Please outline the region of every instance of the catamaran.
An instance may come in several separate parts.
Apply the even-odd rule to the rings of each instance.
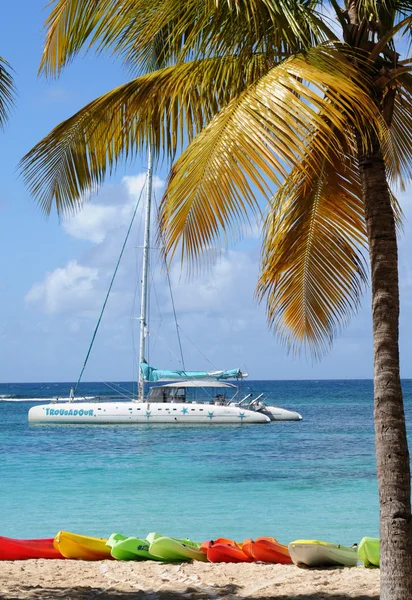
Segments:
[[[164,423],[187,424],[245,424],[268,423],[275,420],[301,420],[301,415],[297,412],[266,405],[261,394],[255,398],[249,393],[241,397],[238,386],[226,380],[234,379],[240,382],[248,375],[239,369],[205,372],[207,371],[165,370],[153,368],[146,361],[148,341],[148,276],[150,241],[150,230],[152,195],[152,156],[149,147],[144,214],[145,215],[144,230],[140,326],[138,396],[127,402],[121,398],[108,401],[95,400],[87,402],[76,400],[75,394],[86,364],[90,349],[75,389],[71,389],[69,402],[59,402],[55,400],[46,405],[37,405],[29,410],[28,418],[30,423],[101,424],[155,424]],[[148,383],[153,384],[146,395],[146,389]],[[158,385],[165,381],[170,383]]]

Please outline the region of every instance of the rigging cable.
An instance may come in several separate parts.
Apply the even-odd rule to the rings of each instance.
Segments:
[[[201,356],[216,370],[218,370],[218,368],[200,349],[189,337],[185,331],[179,326],[179,330],[184,334],[187,339]]]
[[[164,260],[166,268],[166,273],[170,294],[172,306],[175,322],[176,329],[178,341],[180,353],[183,370],[186,371],[184,359],[182,346],[180,334],[180,328],[177,320],[177,316],[175,307],[174,298],[172,290],[170,278],[169,271],[168,267],[166,263],[166,259],[164,256]]]
[[[130,400],[133,401],[133,391],[132,393],[132,397],[130,397],[130,391],[120,386],[115,387],[114,384],[108,383],[110,382],[101,381],[102,385],[103,384],[114,391],[120,396],[125,398],[130,401]],[[127,393],[125,394],[118,390],[123,390]]]
[[[120,254],[105,298],[99,318],[95,328],[89,348],[81,371],[80,375],[76,384],[73,392],[73,396],[75,396],[77,390],[81,380],[83,374],[95,339],[103,314],[111,291],[118,269],[126,244],[128,240],[131,229],[134,221],[144,188],[142,188],[135,208],[132,217]]]

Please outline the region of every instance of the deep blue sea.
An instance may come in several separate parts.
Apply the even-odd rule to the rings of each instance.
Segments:
[[[304,420],[300,422],[224,426],[114,425],[87,426],[67,425],[27,425],[27,411],[36,402],[57,396],[67,396],[70,383],[0,384],[0,535],[15,537],[52,537],[61,529],[89,535],[107,536],[114,532],[140,536],[155,531],[168,535],[203,540],[221,536],[241,540],[246,537],[273,536],[284,544],[301,537],[351,544],[366,536],[378,536],[378,505],[373,432],[373,385],[369,380],[336,381],[260,381],[247,383],[256,394],[264,391],[270,395],[271,403],[300,412]],[[97,383],[83,383],[79,391],[85,396],[110,395],[114,391]],[[412,379],[403,382],[407,420],[410,426],[412,414]],[[112,384],[115,390],[132,390],[134,383]]]

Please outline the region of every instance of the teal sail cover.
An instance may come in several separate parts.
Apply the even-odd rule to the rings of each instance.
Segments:
[[[239,369],[211,372],[199,371],[167,370],[157,369],[150,366],[145,362],[141,362],[140,367],[144,380],[148,382],[168,381],[179,380],[213,379],[218,381],[233,378],[241,378],[246,375]]]

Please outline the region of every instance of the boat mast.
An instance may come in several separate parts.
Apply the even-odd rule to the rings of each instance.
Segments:
[[[152,190],[153,162],[152,149],[150,145],[148,147],[148,158],[146,188],[145,221],[144,230],[143,255],[141,299],[140,326],[139,370],[138,385],[138,401],[144,401],[144,380],[140,365],[146,358],[146,338],[148,334],[148,317],[147,313],[148,303],[148,273],[149,261],[150,239],[150,224],[151,210]]]

